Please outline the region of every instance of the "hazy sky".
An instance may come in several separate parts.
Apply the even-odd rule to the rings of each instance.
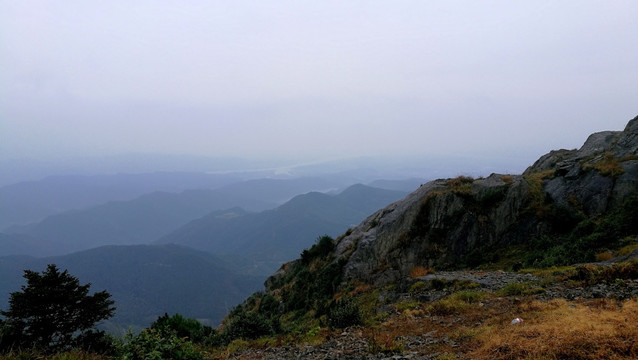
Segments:
[[[344,156],[386,154],[469,154],[535,157],[552,149],[579,147],[590,132],[622,129],[638,112],[638,1],[394,1],[259,1],[68,0],[60,1],[0,0],[0,156],[7,158],[113,154],[148,152],[252,157],[273,155]]]

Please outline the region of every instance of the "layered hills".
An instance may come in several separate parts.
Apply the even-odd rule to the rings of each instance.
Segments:
[[[298,194],[310,191],[339,189],[343,184],[338,180],[318,178],[283,179],[264,179],[238,182],[216,189],[196,189],[186,190],[176,193],[157,191],[124,201],[112,201],[82,209],[71,210],[49,216],[42,220],[31,224],[11,227],[4,230],[4,235],[0,236],[0,255],[21,255],[44,256],[60,255],[104,245],[115,244],[119,245],[148,244],[195,219],[216,211],[239,207],[247,211],[257,212],[277,207]]]
[[[159,239],[156,243],[174,243],[191,247],[220,255],[240,255],[254,264],[261,272],[272,273],[283,263],[298,256],[303,249],[310,247],[318,236],[325,235],[335,236],[354,226],[375,210],[405,196],[405,192],[379,189],[361,185],[353,185],[337,195],[332,195],[316,192],[299,195],[277,208],[258,213],[244,213],[237,209],[224,212],[216,212],[195,220]]]
[[[23,225],[40,221],[46,217],[66,211],[82,209],[113,201],[124,201],[131,200],[144,194],[154,192],[171,192],[176,193],[189,189],[212,189],[240,181],[237,176],[199,173],[169,172],[154,172],[156,173],[100,175],[85,176],[75,175],[67,175],[49,176],[43,179],[35,181],[25,181],[0,187],[0,229],[4,229],[12,225]]]
[[[377,189],[362,185],[355,185],[335,195],[313,192],[297,196],[275,209],[252,214],[238,207],[208,212],[207,208],[238,199],[231,190],[221,199],[219,191],[193,190],[177,194],[155,193],[124,202],[114,202],[84,210],[55,215],[30,227],[22,227],[30,234],[0,234],[0,253],[24,255],[0,257],[0,299],[8,299],[8,294],[19,289],[22,282],[21,271],[25,269],[38,270],[51,263],[68,270],[83,281],[92,283],[96,289],[103,289],[112,294],[118,309],[109,326],[113,328],[140,327],[147,326],[165,312],[196,318],[215,326],[229,310],[251,293],[259,289],[265,278],[285,262],[296,257],[318,237],[324,234],[336,235],[359,222],[376,209],[404,196],[405,192]],[[320,182],[296,182],[265,180],[246,182],[252,186],[273,191],[264,198],[279,198],[310,184],[320,186]],[[71,254],[34,258],[29,256],[59,254],[76,250]],[[154,245],[148,244],[162,235],[166,235]],[[233,189],[239,193],[243,185],[234,185]],[[203,212],[208,215],[189,223]]]

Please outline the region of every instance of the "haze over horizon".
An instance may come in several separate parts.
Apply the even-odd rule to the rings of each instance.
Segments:
[[[132,153],[254,158],[289,157],[300,159],[345,158],[361,156],[410,156],[509,157],[526,165],[551,149],[579,147],[590,132],[622,129],[638,112],[635,99],[638,92],[638,49],[636,45],[638,3],[631,1],[498,2],[492,1],[307,2],[277,1],[190,2],[124,1],[95,2],[73,1],[35,1],[0,3],[0,155],[4,160],[28,158],[41,161],[74,157],[112,156]]]

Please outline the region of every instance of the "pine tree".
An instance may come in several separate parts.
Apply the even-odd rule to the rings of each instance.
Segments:
[[[5,351],[12,348],[23,348],[36,349],[46,352],[52,352],[67,349],[88,338],[95,339],[94,325],[98,322],[113,316],[115,310],[114,303],[110,298],[110,294],[105,291],[97,292],[89,295],[90,284],[80,285],[79,280],[66,271],[60,272],[56,265],[50,264],[42,274],[29,270],[24,270],[24,277],[27,281],[26,285],[22,286],[21,291],[11,293],[9,303],[9,310],[0,312],[5,319],[0,330],[0,349]]]

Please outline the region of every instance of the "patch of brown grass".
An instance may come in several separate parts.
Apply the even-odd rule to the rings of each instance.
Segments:
[[[621,359],[638,358],[638,327],[634,324],[638,323],[638,301],[632,300],[623,303],[621,307],[608,307],[586,306],[582,304],[575,305],[561,299],[548,302],[532,301],[518,309],[529,311],[521,314],[525,321],[519,325],[511,325],[507,322],[483,326],[471,340],[479,345],[468,354],[470,358],[479,359]]]
[[[415,266],[411,271],[409,275],[411,279],[419,278],[426,275],[435,273],[434,269],[428,268],[421,266]]]
[[[502,175],[501,178],[502,181],[507,184],[511,184],[513,181],[513,177],[510,175]]]
[[[401,353],[404,349],[404,343],[398,337],[393,334],[389,333],[380,333],[374,332],[367,337],[370,352],[375,354],[379,353],[390,354]]]
[[[623,174],[624,170],[620,164],[621,161],[611,152],[606,152],[592,164],[586,164],[583,168],[587,169],[591,168],[597,170],[601,175],[615,178]]]
[[[360,283],[355,286],[353,290],[349,293],[352,296],[354,296],[372,291],[374,287],[372,285],[364,283]]]
[[[607,261],[612,259],[613,258],[613,254],[609,251],[605,251],[607,252],[602,252],[595,255],[597,261]]]
[[[453,193],[462,196],[468,196],[472,194],[471,190],[471,186],[474,180],[472,177],[466,176],[460,176],[447,180],[447,184]]]

